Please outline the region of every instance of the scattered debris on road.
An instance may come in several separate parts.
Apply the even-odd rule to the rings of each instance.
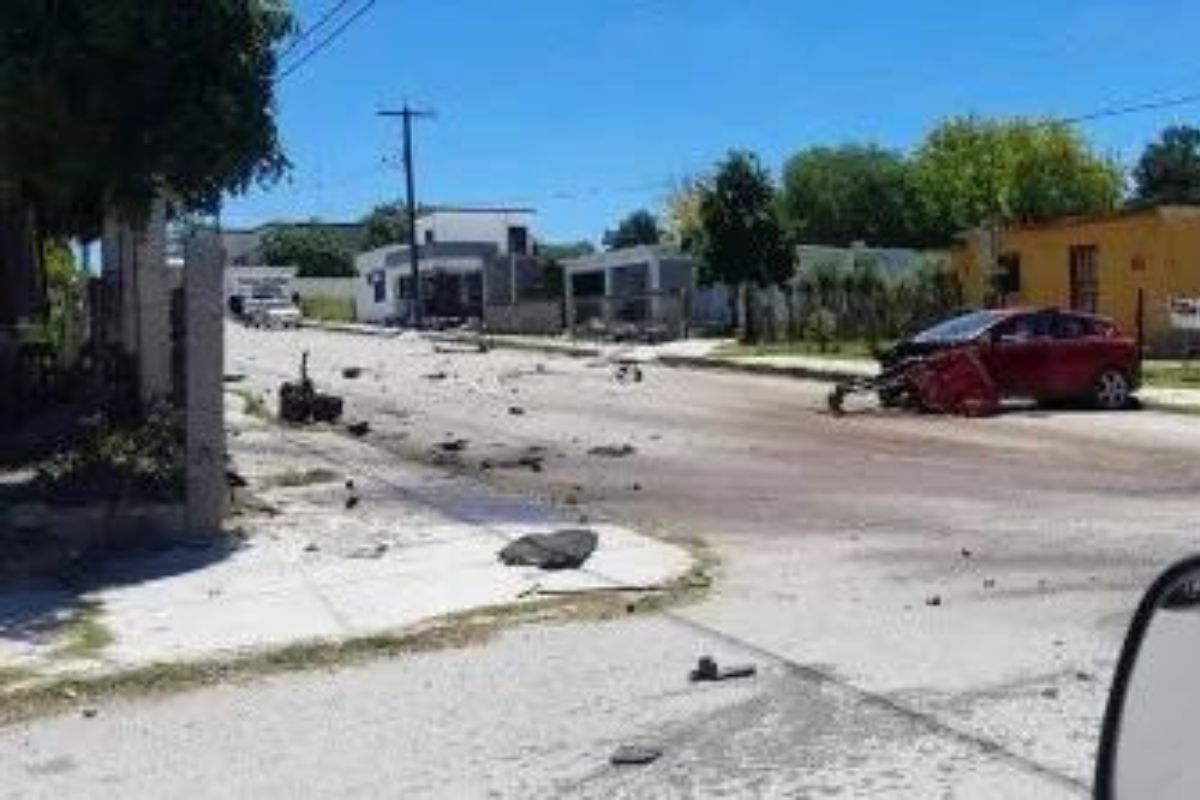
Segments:
[[[508,414],[514,416],[520,416],[526,413],[524,408],[520,406],[510,406],[508,409]]]
[[[590,529],[561,529],[550,534],[538,533],[523,536],[507,544],[498,553],[499,559],[508,566],[532,566],[547,570],[576,569],[583,565],[594,551],[598,543],[598,535]]]
[[[661,757],[663,753],[660,749],[639,745],[621,745],[610,757],[611,764],[618,766],[633,766],[646,765],[652,763]]]
[[[239,474],[236,470],[228,469],[225,472],[226,483],[229,488],[245,488],[248,484],[245,478]]]
[[[963,559],[970,559],[974,553],[970,549],[966,548],[962,548],[960,552]]]
[[[81,711],[82,717],[89,719],[96,717],[98,713],[98,709],[94,707],[84,707]]]
[[[348,379],[356,379],[360,377],[363,371],[361,367],[353,366],[348,367],[344,367],[341,372],[343,378]]]
[[[319,545],[314,542],[308,542],[303,549],[303,552],[308,553],[315,553],[320,551]]]
[[[444,371],[440,370],[423,375],[424,379],[431,381],[440,381],[448,379],[448,374]]]
[[[366,421],[356,421],[347,425],[347,431],[352,435],[358,437],[365,436],[370,430],[370,424]]]
[[[642,370],[637,364],[629,362],[623,362],[618,364],[614,372],[614,377],[617,382],[622,383],[640,383],[643,379],[643,374]]]
[[[621,458],[636,454],[636,448],[632,445],[627,443],[620,445],[604,445],[592,447],[588,450],[588,454],[593,456],[613,458]]]
[[[375,544],[357,548],[345,554],[345,558],[356,559],[377,559],[382,557],[389,549],[389,545],[384,542],[377,542]]]
[[[1053,687],[1048,688],[1044,689],[1040,692],[1041,696],[1047,699],[1058,699],[1059,695],[1058,689]]]
[[[942,599],[940,595],[933,595],[928,597],[925,602],[926,606],[937,607],[942,605]]]
[[[319,393],[307,372],[308,351],[303,351],[301,361],[299,382],[285,382],[281,384],[279,392],[279,418],[286,422],[294,424],[307,424],[311,422],[336,422],[342,415],[344,402],[340,396]]]
[[[359,503],[359,497],[356,495],[352,495],[345,499],[344,507],[348,510],[354,509]]]
[[[691,671],[689,677],[692,682],[712,682],[751,677],[757,673],[755,665],[745,664],[721,668],[713,657],[705,655],[698,660],[697,667]]]
[[[462,452],[467,447],[469,440],[462,438],[456,438],[443,441],[436,445],[437,449],[443,452],[450,453]]]

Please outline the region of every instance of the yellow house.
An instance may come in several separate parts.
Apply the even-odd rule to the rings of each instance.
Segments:
[[[1178,350],[1184,336],[1172,328],[1169,307],[1173,299],[1200,298],[1200,207],[1158,206],[1116,212],[1105,216],[1063,219],[1041,224],[965,233],[951,260],[968,306],[1002,305],[1058,306],[1096,313],[1111,318],[1123,332],[1137,335],[1139,299],[1142,306],[1144,342],[1157,352]]]

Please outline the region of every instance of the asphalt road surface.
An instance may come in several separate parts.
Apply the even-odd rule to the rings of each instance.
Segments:
[[[403,457],[428,457],[439,440],[468,440],[449,467],[505,488],[550,497],[590,518],[615,518],[662,536],[702,538],[722,560],[716,588],[705,602],[663,614],[608,623],[523,626],[479,647],[202,691],[154,702],[113,702],[89,720],[71,714],[0,730],[0,796],[409,796],[1070,797],[1086,795],[1105,694],[1123,631],[1141,589],[1163,565],[1196,549],[1200,424],[1194,417],[1145,412],[1107,414],[1018,410],[985,421],[912,416],[869,409],[836,419],[823,411],[824,386],[799,381],[646,366],[641,382],[620,382],[607,362],[511,351],[472,352],[416,339],[230,328],[227,367],[263,390],[294,374],[304,349],[320,388],[346,393],[348,418],[370,422],[368,440]],[[737,684],[688,685],[687,670],[704,653],[760,666],[759,676]],[[653,744],[664,756],[650,766],[614,768],[606,762],[613,747],[628,742]],[[540,472],[515,464],[531,452],[544,457]],[[355,380],[340,377],[345,365],[364,368]]]

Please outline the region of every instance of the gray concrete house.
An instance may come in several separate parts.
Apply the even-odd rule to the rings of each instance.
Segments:
[[[569,330],[575,335],[640,336],[651,338],[678,338],[687,334],[691,294],[695,287],[696,264],[674,246],[640,246],[587,255],[564,262],[564,296]]]

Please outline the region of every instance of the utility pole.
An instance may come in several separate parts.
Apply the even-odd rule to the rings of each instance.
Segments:
[[[401,117],[403,122],[403,159],[406,178],[406,207],[408,227],[407,235],[410,261],[412,289],[411,293],[412,321],[413,327],[421,328],[423,313],[419,269],[419,263],[416,224],[416,209],[412,138],[412,119],[417,118],[434,117],[434,111],[413,109],[406,102],[400,110],[384,109],[377,112],[380,117]]]

